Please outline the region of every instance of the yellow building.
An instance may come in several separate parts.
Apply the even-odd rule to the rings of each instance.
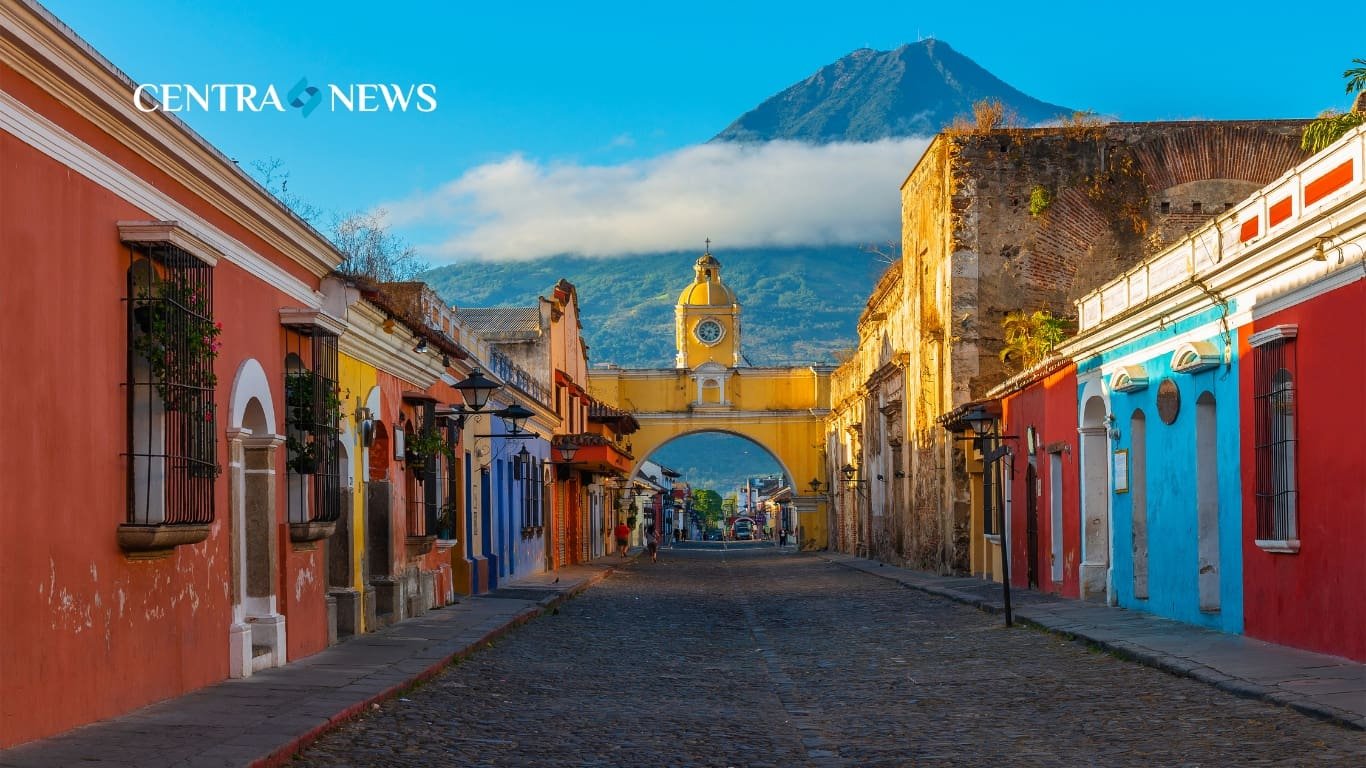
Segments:
[[[825,548],[828,538],[826,503],[830,482],[824,462],[824,418],[830,409],[830,366],[778,367],[743,366],[740,327],[741,306],[733,291],[721,279],[722,264],[708,252],[696,260],[693,283],[682,291],[676,309],[676,367],[664,369],[596,368],[589,373],[590,393],[599,400],[632,413],[641,427],[632,437],[633,452],[638,464],[666,443],[683,436],[706,432],[723,432],[746,438],[758,444],[781,466],[793,490],[801,544],[807,548]]]

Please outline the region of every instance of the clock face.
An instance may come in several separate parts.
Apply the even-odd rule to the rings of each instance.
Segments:
[[[712,319],[707,319],[698,323],[694,329],[694,334],[697,340],[705,344],[715,344],[722,338],[724,331],[720,323]]]

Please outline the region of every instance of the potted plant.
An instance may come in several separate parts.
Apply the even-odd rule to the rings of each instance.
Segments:
[[[407,438],[405,446],[405,458],[410,469],[417,474],[423,474],[426,470],[427,462],[439,455],[449,458],[453,457],[453,452],[437,430],[429,428],[418,430]]]
[[[444,540],[451,540],[455,539],[455,529],[456,499],[453,497],[446,500],[440,508],[436,519],[438,530],[438,538]]]
[[[336,423],[340,417],[340,399],[336,386],[308,369],[287,371],[285,378],[287,434],[286,445],[288,451],[287,468],[296,474],[314,474],[317,470],[319,440],[333,438],[336,433]]]
[[[165,280],[155,280],[141,289],[133,300],[133,316],[137,329],[131,344],[133,351],[148,362],[151,381],[168,411],[201,411],[204,421],[212,421],[214,415],[213,390],[217,382],[212,364],[221,347],[222,324],[213,320],[209,310],[209,297],[183,273],[173,270]]]

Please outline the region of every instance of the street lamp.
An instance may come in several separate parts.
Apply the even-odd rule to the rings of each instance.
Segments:
[[[567,464],[572,462],[576,454],[579,447],[577,444],[570,442],[562,442],[555,446],[559,453],[561,458],[561,463]]]
[[[523,480],[528,479],[529,469],[531,465],[532,457],[524,444],[519,451],[513,456],[514,462],[513,467],[515,480]]]
[[[821,489],[822,483],[818,478],[813,478],[808,484],[810,488],[812,494],[819,494]]]
[[[1000,538],[1002,565],[1001,570],[1005,623],[1008,628],[1014,623],[1011,602],[1009,562],[1009,551],[1010,543],[1007,535],[1004,504],[994,504],[991,499],[995,491],[992,479],[992,465],[1011,452],[1005,445],[989,447],[990,443],[998,440],[1017,439],[1017,435],[995,435],[996,416],[990,413],[985,405],[978,404],[964,412],[961,419],[968,424],[983,455],[983,507],[995,507],[996,519]]]
[[[989,414],[984,406],[976,406],[964,414],[963,420],[967,422],[977,437],[982,438],[990,437],[994,424],[995,418]]]
[[[511,434],[516,435],[521,433],[527,419],[534,415],[534,412],[515,402],[503,409],[494,412],[494,415],[499,416],[503,421],[505,429]]]
[[[461,396],[469,410],[477,412],[483,408],[494,391],[500,388],[499,384],[485,377],[480,370],[475,368],[469,377],[454,386]]]

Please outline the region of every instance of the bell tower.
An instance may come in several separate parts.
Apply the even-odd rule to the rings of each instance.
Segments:
[[[694,369],[705,363],[727,367],[738,367],[742,362],[740,340],[740,306],[734,294],[721,280],[721,264],[709,251],[709,240],[707,251],[696,261],[694,282],[681,292],[676,307],[676,368]]]

